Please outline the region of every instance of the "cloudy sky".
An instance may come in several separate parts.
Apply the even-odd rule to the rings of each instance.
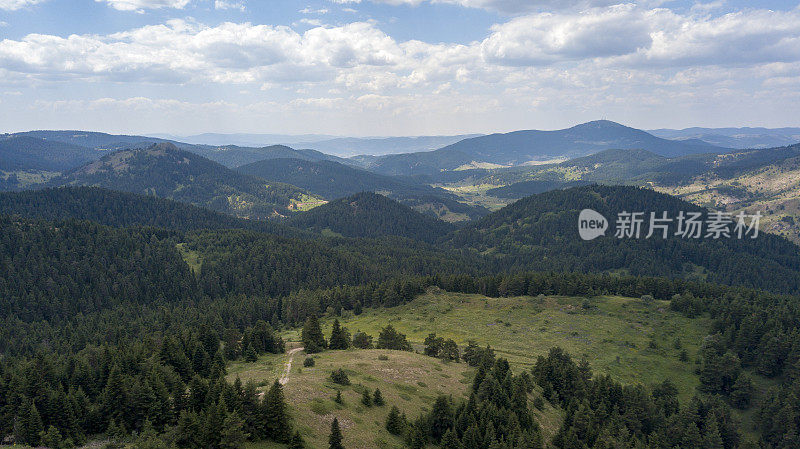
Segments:
[[[204,132],[314,133],[341,135],[417,135],[561,128],[602,117],[640,128],[704,126],[800,126],[800,3],[796,1],[735,0],[706,2],[645,0],[637,3],[597,0],[0,0],[0,133],[32,129],[86,129],[113,132],[186,134]]]

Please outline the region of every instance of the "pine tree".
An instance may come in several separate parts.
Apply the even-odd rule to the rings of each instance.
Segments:
[[[352,346],[359,349],[373,349],[372,337],[363,332],[358,331],[353,335]]]
[[[341,390],[337,390],[337,392],[336,396],[334,400],[337,404],[343,404],[343,400],[341,394]]]
[[[384,406],[385,402],[383,398],[380,390],[376,388],[375,393],[374,391],[373,401],[374,405],[379,406]]]
[[[315,315],[311,314],[306,320],[301,333],[301,339],[304,345],[304,351],[307,353],[313,353],[321,351],[326,348],[326,343],[320,327],[319,321]]]
[[[296,431],[292,437],[288,445],[288,449],[305,449],[305,443],[299,431]]]
[[[237,449],[241,448],[243,444],[249,436],[243,429],[244,423],[237,413],[233,412],[228,415],[223,422],[222,431],[220,436],[219,449]]]
[[[335,417],[331,425],[331,432],[329,436],[329,449],[344,449],[344,446],[342,444],[343,437],[339,425],[338,418]]]
[[[338,319],[335,319],[333,325],[332,331],[328,345],[328,348],[334,350],[341,350],[348,349],[350,342],[350,338],[349,333],[346,328],[341,327]]]
[[[266,436],[278,442],[288,442],[291,435],[291,428],[288,415],[281,384],[276,380],[266,395],[264,401],[264,421],[266,428]]]
[[[369,391],[365,388],[362,394],[362,401],[361,399],[362,404],[368,407],[372,406],[372,401],[371,396]]]
[[[450,429],[448,429],[443,436],[440,445],[442,449],[461,449],[461,446],[455,433]]]
[[[23,403],[20,413],[20,434],[22,441],[31,446],[38,446],[40,439],[40,434],[43,430],[43,424],[39,413],[35,405],[31,401],[26,399]]]
[[[258,358],[258,354],[257,353],[252,345],[253,344],[248,344],[247,349],[246,347],[244,358],[246,362],[251,363],[257,362]]]
[[[41,432],[41,436],[40,441],[42,445],[50,449],[61,449],[63,444],[62,439],[62,435],[54,425],[50,425],[46,432]]]
[[[387,417],[386,426],[387,431],[394,435],[401,435],[405,430],[406,424],[401,417],[399,409],[395,406],[393,406],[390,411]]]

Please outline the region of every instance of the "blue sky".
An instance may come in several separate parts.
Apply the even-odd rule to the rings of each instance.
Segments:
[[[645,1],[625,4],[612,0],[267,0],[0,0],[0,132],[33,129],[87,129],[114,132],[187,134],[205,132],[320,133],[340,135],[416,135],[560,128],[603,117],[641,128],[704,126],[800,126],[800,4],[796,1]]]

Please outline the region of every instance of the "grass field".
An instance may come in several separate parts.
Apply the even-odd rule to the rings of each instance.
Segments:
[[[538,355],[544,355],[554,346],[562,347],[577,359],[586,358],[596,372],[608,373],[621,382],[650,384],[669,378],[679,387],[682,401],[691,398],[699,381],[694,373],[696,354],[709,326],[708,319],[690,319],[668,310],[668,301],[657,301],[647,304],[638,299],[615,297],[580,298],[572,297],[542,297],[491,298],[431,290],[408,304],[390,309],[366,310],[362,315],[343,319],[343,323],[351,332],[364,331],[377,339],[380,329],[389,323],[405,334],[411,342],[420,345],[429,333],[455,340],[459,345],[465,345],[470,338],[482,345],[491,345],[499,356],[506,357],[516,370],[532,367]],[[689,353],[689,362],[679,361],[679,353],[684,349]],[[324,333],[329,334],[330,319],[324,322]],[[680,349],[676,348],[676,340],[680,341]]]
[[[471,338],[483,345],[490,344],[499,356],[508,358],[516,372],[530,368],[538,355],[544,355],[553,346],[561,346],[577,359],[585,357],[597,373],[608,373],[621,382],[650,384],[669,378],[679,387],[682,403],[692,396],[698,383],[694,360],[709,323],[707,319],[689,319],[668,310],[668,302],[656,301],[646,304],[638,299],[615,297],[580,298],[576,297],[543,297],[488,298],[478,295],[448,293],[433,289],[406,305],[388,309],[365,310],[362,315],[340,318],[350,332],[365,331],[376,339],[381,328],[390,323],[408,337],[418,351],[430,331],[463,345]],[[340,418],[347,448],[402,448],[403,442],[385,431],[384,424],[391,405],[397,405],[411,420],[428,408],[438,394],[453,395],[455,399],[464,398],[474,370],[463,363],[448,363],[416,353],[379,350],[352,350],[328,351],[315,355],[315,367],[303,368],[304,353],[296,353],[285,392],[295,424],[312,448],[326,448],[330,423],[334,416]],[[288,355],[263,355],[257,363],[234,362],[228,366],[229,379],[252,380],[266,388],[280,376]],[[547,440],[558,430],[562,413],[548,405],[537,417]],[[384,407],[364,407],[360,401],[363,388],[380,388],[388,404]],[[333,384],[329,378],[331,371],[342,367],[350,377],[351,385],[344,387]],[[298,346],[299,330],[284,333],[289,349]],[[337,389],[341,389],[345,404],[339,405],[333,401]],[[329,336],[332,319],[323,319],[323,332]],[[282,446],[264,443],[247,449],[271,449]],[[689,362],[679,361],[679,353],[685,349],[689,354]]]

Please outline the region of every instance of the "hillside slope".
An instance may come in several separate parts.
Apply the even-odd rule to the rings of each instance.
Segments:
[[[11,215],[55,221],[71,219],[93,221],[107,226],[120,227],[146,226],[180,231],[204,229],[243,229],[270,233],[290,237],[306,235],[300,231],[273,221],[246,220],[192,205],[152,196],[116,191],[95,187],[65,187],[0,193],[0,214]]]
[[[79,166],[100,157],[101,153],[94,150],[64,142],[50,141],[41,138],[26,136],[10,135],[12,136],[0,136],[0,171],[32,170],[59,171],[65,170]]]
[[[52,186],[94,186],[142,194],[147,194],[201,206],[246,218],[266,218],[277,214],[286,215],[294,202],[300,201],[307,197],[304,191],[293,186],[279,183],[267,183],[257,178],[243,175],[195,154],[181,150],[169,143],[161,143],[139,150],[124,150],[110,154],[99,160],[69,172],[51,182]]]
[[[659,217],[665,210],[673,220],[681,212],[704,212],[701,207],[651,190],[632,187],[594,185],[553,191],[524,198],[489,215],[454,234],[450,242],[457,247],[494,255],[500,267],[532,269],[546,271],[611,272],[621,271],[633,274],[704,279],[716,283],[753,287],[785,292],[796,292],[800,286],[800,258],[796,245],[782,238],[761,232],[757,238],[676,238],[677,223],[671,222],[666,240],[659,233],[647,240],[650,212],[655,212]],[[578,213],[587,207],[604,215],[610,224],[605,236],[584,242],[578,235]],[[641,238],[615,238],[617,214],[624,211],[644,213],[644,222],[641,227]]]
[[[349,197],[336,200],[290,218],[290,224],[301,228],[318,231],[329,231],[349,237],[366,237],[370,238],[390,235],[410,238],[432,243],[454,229],[452,225],[417,212],[382,195],[368,192],[362,192]]]

